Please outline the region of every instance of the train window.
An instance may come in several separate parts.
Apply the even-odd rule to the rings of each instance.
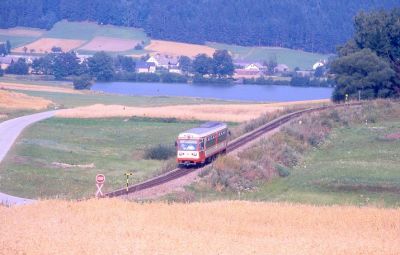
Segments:
[[[179,150],[186,151],[195,151],[197,146],[197,141],[195,140],[180,140],[179,143]]]

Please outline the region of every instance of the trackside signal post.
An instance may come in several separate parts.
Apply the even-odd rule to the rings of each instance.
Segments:
[[[103,194],[101,190],[104,184],[105,180],[105,175],[101,174],[97,174],[96,177],[96,181],[97,191],[95,195],[96,197],[103,196]]]
[[[127,173],[125,173],[126,177],[126,190],[128,193],[129,180],[129,176],[132,176],[134,174],[131,172]]]

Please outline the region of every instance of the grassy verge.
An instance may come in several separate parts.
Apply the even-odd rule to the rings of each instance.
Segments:
[[[144,119],[123,119],[119,118],[107,119],[61,119],[55,118],[40,122],[26,130],[0,166],[0,183],[1,191],[11,194],[31,198],[46,198],[51,197],[74,198],[80,198],[92,195],[96,190],[94,178],[97,173],[102,173],[106,175],[105,191],[123,187],[125,183],[124,173],[128,171],[135,172],[131,182],[137,182],[145,179],[153,175],[163,167],[164,161],[144,159],[144,150],[162,144],[168,145],[173,144],[177,134],[182,131],[198,124],[194,122],[187,122],[167,121],[155,119],[148,120]]]
[[[365,106],[356,108],[326,111],[319,114],[315,113],[304,117],[292,123],[281,131],[267,139],[262,140],[251,148],[241,152],[236,157],[229,156],[218,159],[204,175],[202,181],[189,187],[185,194],[176,194],[166,198],[170,199],[188,197],[193,200],[239,199],[295,202],[317,204],[348,204],[357,205],[400,206],[400,174],[398,166],[400,165],[400,140],[385,138],[389,134],[400,133],[400,107],[399,103],[379,102],[373,102]]]

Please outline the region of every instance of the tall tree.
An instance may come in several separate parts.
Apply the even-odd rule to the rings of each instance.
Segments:
[[[54,54],[55,56],[53,66],[53,73],[56,79],[61,79],[67,76],[74,75],[78,75],[80,70],[79,61],[75,53],[69,52],[65,53]]]
[[[362,99],[382,98],[393,97],[398,93],[398,88],[394,82],[395,76],[395,72],[390,66],[390,64],[383,59],[378,57],[376,54],[369,49],[364,49],[355,53],[339,58],[331,63],[331,71],[337,76],[335,77],[336,85],[333,95],[333,100],[338,101],[345,100],[346,95],[353,99],[357,99],[360,91]]]
[[[211,74],[211,73],[213,69],[213,59],[209,57],[205,54],[198,54],[193,61],[193,71],[201,75]]]
[[[88,65],[89,71],[92,76],[96,77],[97,80],[108,81],[112,79],[114,75],[114,69],[112,57],[108,55],[108,54],[102,51],[103,52],[98,52],[94,54],[94,56],[88,59]]]
[[[183,71],[181,72],[187,73],[191,71],[192,67],[192,61],[189,57],[185,56],[180,56],[178,61],[180,69]]]
[[[231,56],[227,50],[216,50],[213,55],[213,60],[212,65],[213,63],[213,74],[218,76],[219,77],[232,76],[234,72],[234,66],[233,61]]]
[[[332,62],[331,67],[331,72],[336,75],[337,86],[334,91],[333,100],[341,100],[345,97],[343,93],[353,94],[355,90],[359,90],[364,94],[366,98],[381,97],[400,97],[400,9],[395,9],[388,11],[360,12],[355,18],[355,35],[346,44],[339,48],[338,52],[340,57]],[[361,86],[362,82],[366,86]],[[371,82],[375,83],[374,87]]]

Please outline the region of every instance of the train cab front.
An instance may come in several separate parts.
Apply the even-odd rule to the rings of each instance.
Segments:
[[[179,166],[185,166],[185,167],[198,165],[199,164],[204,163],[204,160],[202,156],[203,153],[199,150],[199,145],[198,140],[190,139],[180,139],[176,142],[177,150],[177,162]]]

